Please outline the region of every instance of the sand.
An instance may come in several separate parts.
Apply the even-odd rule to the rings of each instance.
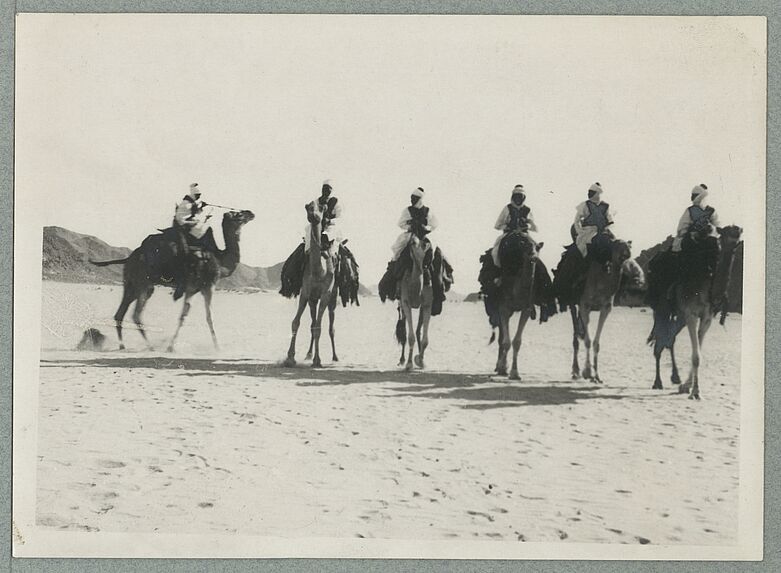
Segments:
[[[707,340],[701,375],[701,403],[674,393],[665,356],[665,391],[652,391],[653,359],[645,340],[651,325],[651,314],[639,309],[616,308],[605,327],[600,364],[604,385],[570,380],[571,328],[567,315],[527,327],[521,357],[522,382],[491,376],[496,353],[481,304],[447,302],[443,316],[433,318],[425,372],[404,373],[396,366],[399,350],[393,339],[396,307],[369,298],[356,307],[336,311],[338,364],[334,364],[324,335],[324,369],[282,368],[295,303],[272,293],[216,293],[214,303],[215,326],[223,350],[214,352],[198,298],[173,353],[145,351],[139,334],[128,326],[125,339],[129,350],[119,352],[111,318],[120,299],[119,287],[44,283],[38,431],[37,525],[58,530],[267,535],[286,537],[357,537],[395,539],[540,541],[720,545],[737,542],[741,316],[730,316],[725,327],[713,326]],[[175,325],[178,310],[165,290],[153,296],[145,315],[154,345],[162,350]],[[108,338],[106,352],[73,351],[86,327],[98,327]],[[688,343],[682,339],[678,354],[683,376],[688,372]],[[299,338],[299,358],[302,364],[308,338],[307,320]]]

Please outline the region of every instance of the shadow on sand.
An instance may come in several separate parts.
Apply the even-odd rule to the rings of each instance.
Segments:
[[[639,397],[631,394],[619,394],[613,389],[581,382],[562,381],[528,382],[509,381],[505,378],[492,378],[487,375],[416,371],[409,373],[402,370],[379,371],[375,370],[340,369],[333,366],[315,369],[302,364],[295,367],[285,367],[279,364],[244,360],[147,356],[122,356],[114,358],[79,358],[41,361],[41,368],[64,367],[82,368],[86,367],[105,368],[113,370],[152,369],[158,371],[171,370],[189,378],[220,375],[295,381],[300,387],[339,386],[354,384],[387,384],[383,389],[392,392],[381,397],[412,397],[442,400],[456,400],[466,402],[461,408],[482,410],[530,405],[567,405],[591,399],[614,400]]]

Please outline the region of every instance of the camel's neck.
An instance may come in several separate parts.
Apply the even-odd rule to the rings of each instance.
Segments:
[[[233,226],[223,223],[223,236],[226,248],[218,254],[221,276],[230,276],[235,270],[240,260],[239,236],[240,232],[238,228],[233,228]]]
[[[716,300],[723,298],[726,294],[730,283],[736,248],[732,246],[728,249],[722,249],[720,253],[719,259],[714,273],[711,291],[711,296]]]
[[[320,243],[321,239],[321,228],[319,223],[310,223],[310,230],[309,253],[309,271],[311,276],[316,279],[321,278],[326,273],[321,254],[321,247]]]

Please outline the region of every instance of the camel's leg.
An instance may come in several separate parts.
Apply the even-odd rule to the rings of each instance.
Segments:
[[[598,357],[600,349],[600,340],[602,331],[607,318],[612,310],[612,306],[608,305],[601,308],[600,312],[597,327],[593,343],[593,349],[594,377],[594,381],[598,383],[602,383],[598,370]]]
[[[406,371],[411,371],[413,368],[413,361],[414,349],[416,338],[416,334],[413,319],[413,310],[406,301],[403,305],[403,310],[407,326],[407,331],[408,355],[405,367]]]
[[[399,361],[398,366],[403,366],[405,363],[405,358],[406,338],[405,341],[401,343],[401,353]]]
[[[512,342],[513,352],[512,366],[510,371],[509,378],[515,380],[521,380],[518,370],[518,356],[522,343],[522,335],[526,324],[531,315],[530,310],[524,310],[521,314],[519,320],[516,334]]]
[[[692,399],[700,399],[698,383],[698,372],[700,361],[700,354],[698,330],[698,321],[697,317],[687,317],[686,323],[689,331],[692,349],[692,360],[690,377],[689,382],[681,387],[681,389],[690,384],[691,388],[689,398]]]
[[[305,308],[307,304],[307,299],[302,295],[299,299],[299,305],[295,316],[292,323],[292,335],[287,357],[284,363],[285,366],[293,366],[296,364],[295,357],[295,349],[297,333],[300,325],[300,320]]]
[[[401,353],[399,361],[397,366],[404,366],[405,362],[406,334],[399,342],[401,346]],[[406,319],[404,315],[400,304],[397,308],[398,312],[397,331],[399,327],[399,323],[403,324]],[[399,338],[397,335],[397,340]]]
[[[415,358],[415,364],[420,368],[425,368],[424,355],[426,349],[428,345],[428,331],[431,315],[431,306],[421,306],[419,317],[417,332],[418,354]]]
[[[147,301],[151,294],[152,289],[143,289],[139,295],[136,301],[133,314],[133,319],[146,343],[149,350],[153,350],[152,346],[149,342],[141,321],[141,315]]]
[[[192,296],[193,295],[189,293],[185,293],[185,296],[183,305],[176,330],[168,346],[167,351],[172,353],[174,350],[174,346],[180,330],[189,312],[191,306],[189,301]]]
[[[582,375],[585,379],[592,380],[593,378],[591,351],[592,343],[589,331],[590,311],[585,309],[585,313],[582,307],[580,307],[579,316],[583,326],[584,344],[586,348],[586,364],[583,370]]]
[[[660,359],[663,349],[663,348],[660,342],[656,341],[654,344],[654,351],[655,367],[656,375],[654,383],[651,389],[655,389],[659,390],[663,389],[662,381],[660,374]]]
[[[577,306],[573,305],[570,305],[570,309],[573,328],[573,339],[572,343],[573,349],[572,375],[572,379],[575,380],[579,379],[581,375],[578,359],[579,345],[579,329],[578,320],[579,322]]]
[[[317,311],[316,321],[312,327],[312,334],[314,341],[314,353],[312,366],[318,368],[322,366],[319,350],[319,345],[321,330],[322,318],[327,308],[327,300],[324,296],[319,303],[319,307]]]
[[[310,360],[313,354],[314,340],[311,329],[316,321],[317,307],[317,301],[310,301],[309,303],[310,315],[311,319],[310,328],[310,343],[308,351],[305,357],[305,360]]]
[[[674,341],[670,348],[670,353],[672,364],[672,370],[671,383],[676,385],[681,383],[681,381],[675,357],[674,348]]]
[[[507,375],[507,358],[511,343],[509,335],[509,324],[512,313],[510,312],[500,312],[499,358],[497,365],[497,374],[502,375]]]
[[[114,316],[119,342],[119,349],[121,350],[125,349],[122,333],[122,323],[129,306],[135,298],[131,291],[130,287],[126,285],[123,292],[123,297],[119,307]]]
[[[708,314],[699,320],[699,326],[696,337],[697,339],[696,354],[697,358],[696,362],[697,364],[695,369],[694,364],[694,357],[692,363],[693,368],[692,383],[690,398],[699,400],[701,398],[699,390],[699,367],[701,360],[704,341],[706,335],[711,323],[711,316]],[[694,349],[694,343],[692,345]]]
[[[207,286],[202,290],[202,294],[204,299],[205,304],[206,318],[215,349],[219,351],[219,346],[213,324],[212,316],[211,311],[211,304],[213,291],[211,286]]]
[[[339,362],[335,347],[335,330],[334,326],[335,316],[335,305],[329,305],[328,309],[329,321],[329,334],[331,342],[332,350],[332,362]]]

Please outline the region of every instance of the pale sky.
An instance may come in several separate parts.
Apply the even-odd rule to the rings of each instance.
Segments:
[[[199,182],[205,201],[249,209],[258,217],[242,232],[242,263],[267,266],[282,261],[299,242],[306,221],[303,205],[318,195],[323,178],[331,178],[345,211],[341,225],[361,265],[361,282],[376,285],[391,254],[397,220],[413,188],[422,186],[441,226],[432,236],[455,265],[457,292],[477,291],[478,257],[498,236],[493,226],[515,183],[523,183],[545,246],[541,257],[553,268],[566,242],[575,209],[592,183],[599,180],[616,215],[615,234],[633,242],[635,255],[673,232],[694,184],[705,183],[723,224],[764,224],[746,198],[765,194],[766,23],[762,18],[437,16],[125,15],[22,14],[16,20],[16,225],[55,225],[98,236],[112,245],[135,247],[148,234],[170,223],[174,208],[192,182]]]

